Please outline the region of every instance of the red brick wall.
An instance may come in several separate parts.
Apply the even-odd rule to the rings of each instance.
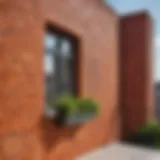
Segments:
[[[89,96],[94,98],[100,104],[101,110],[101,114],[97,120],[90,124],[85,125],[81,127],[76,130],[72,130],[72,136],[70,133],[70,129],[66,129],[65,133],[71,136],[68,138],[62,133],[63,140],[57,140],[56,145],[50,144],[48,155],[49,155],[49,159],[55,158],[64,160],[71,159],[75,156],[81,153],[86,152],[107,142],[116,138],[118,131],[114,130],[117,124],[116,118],[117,106],[117,100],[118,64],[118,17],[113,11],[109,10],[98,1],[94,0],[95,1],[80,0],[82,1],[73,1],[69,0],[65,1],[54,0],[56,1],[49,0],[45,2],[45,18],[48,22],[54,26],[59,27],[64,30],[72,33],[76,35],[80,41],[80,86],[80,97]],[[54,135],[51,133],[49,140],[54,139]],[[57,133],[57,138],[59,135]]]
[[[151,24],[152,24],[151,20],[147,12],[139,13],[122,17],[120,23],[120,48],[121,70],[121,89],[120,91],[121,107],[123,118],[123,131],[126,133],[136,132],[138,128],[145,124],[147,120],[153,118],[153,86],[152,63],[152,49],[151,51],[152,43],[152,28]]]
[[[33,160],[69,160],[73,159],[78,155],[93,149],[112,140],[118,139],[119,131],[117,108],[118,104],[118,17],[109,7],[105,7],[102,2],[95,0],[83,0],[79,1],[75,0],[47,0],[41,1],[37,0],[27,1],[17,0],[11,1],[1,0],[0,3],[0,82],[0,100],[1,104],[0,111],[0,159]],[[89,124],[84,125],[78,128],[57,129],[44,115],[44,84],[43,61],[43,56],[44,52],[43,47],[44,36],[45,32],[44,28],[48,24],[59,27],[65,31],[74,34],[80,41],[80,84],[80,97],[89,96],[95,99],[99,104],[101,109],[101,113],[97,120]]]

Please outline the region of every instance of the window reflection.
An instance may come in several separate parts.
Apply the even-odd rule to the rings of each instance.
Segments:
[[[75,58],[75,54],[73,49],[75,44],[71,41],[70,37],[59,34],[58,33],[54,34],[54,32],[50,31],[49,30],[46,34],[45,41],[45,47],[44,66],[45,75],[46,87],[46,97],[47,103],[56,99],[60,96],[65,93],[70,93],[74,94],[75,88]]]
[[[57,41],[56,36],[57,35],[50,34],[48,32],[45,38],[45,46],[48,50],[48,48],[50,49],[53,48],[51,49],[55,48],[56,44],[56,39]]]
[[[71,49],[71,42],[70,42],[65,39],[62,41],[62,48],[61,48],[63,56],[67,58],[72,58],[70,57]]]

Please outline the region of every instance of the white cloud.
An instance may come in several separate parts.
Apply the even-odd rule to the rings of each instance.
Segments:
[[[160,37],[157,37],[155,40],[155,45],[157,49],[160,49]]]
[[[156,50],[155,59],[155,71],[156,81],[160,80],[160,71],[159,73],[160,69],[160,36],[159,36],[155,38],[155,52]]]

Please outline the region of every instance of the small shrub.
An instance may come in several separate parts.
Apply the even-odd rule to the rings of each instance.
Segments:
[[[98,105],[91,99],[86,99],[88,98],[80,100],[78,102],[79,113],[82,114],[98,114],[98,110],[99,112],[98,107]]]
[[[128,137],[126,141],[132,143],[148,147],[155,148],[159,149],[160,147],[160,125],[155,121],[151,121],[136,133],[132,135],[129,138]]]
[[[98,113],[98,106],[93,100],[88,98],[80,99],[77,98],[73,96],[69,95],[65,95],[61,97],[54,103],[50,103],[51,108],[55,109],[57,111],[65,111],[67,115],[67,116],[80,115],[78,116],[83,115],[90,115],[92,114],[97,115]]]
[[[71,116],[77,112],[77,105],[76,101],[77,101],[75,97],[68,95],[64,95],[66,96],[63,96],[56,101],[56,102],[51,104],[50,106],[57,111],[65,111],[68,116]]]

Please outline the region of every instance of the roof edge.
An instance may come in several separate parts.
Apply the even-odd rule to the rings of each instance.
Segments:
[[[113,5],[112,5],[108,3],[106,3],[108,2],[104,0],[100,0],[102,6],[106,9],[112,14],[116,16],[119,16],[116,10]]]
[[[136,11],[125,13],[120,15],[120,18],[123,19],[134,17],[141,16],[149,17],[151,19],[152,16],[151,16],[150,12],[146,9],[142,10]]]

